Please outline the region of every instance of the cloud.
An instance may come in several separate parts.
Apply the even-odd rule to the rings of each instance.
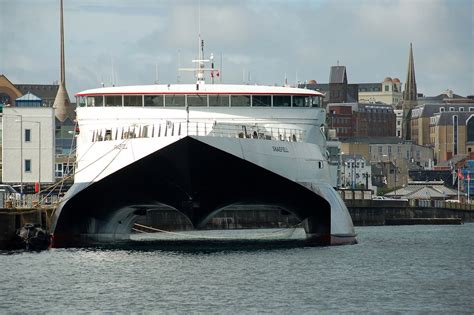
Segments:
[[[206,57],[213,51],[218,65],[222,53],[224,81],[228,83],[239,83],[249,78],[244,72],[251,73],[252,83],[270,84],[282,83],[286,73],[289,81],[316,79],[320,83],[328,81],[330,67],[338,62],[347,67],[350,82],[380,82],[385,76],[399,77],[403,82],[406,76],[409,44],[413,42],[418,89],[428,95],[438,94],[448,87],[462,95],[473,94],[474,52],[473,41],[473,1],[463,0],[319,1],[234,1],[202,0],[199,10],[197,1],[167,1],[83,0],[79,1],[65,1],[67,81],[70,93],[99,86],[102,81],[110,85],[112,74],[112,60],[120,84],[146,84],[154,82],[157,63],[160,82],[173,83],[178,79],[177,67],[192,67],[190,60],[195,59],[198,52],[199,14],[201,35],[205,42]],[[45,0],[40,3],[32,0],[0,0],[0,38],[5,45],[0,46],[0,71],[20,83],[51,81],[59,77],[59,53],[58,4],[56,0]],[[181,80],[193,80],[190,74],[181,73]]]

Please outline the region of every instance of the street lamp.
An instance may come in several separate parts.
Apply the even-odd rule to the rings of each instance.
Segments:
[[[25,122],[38,124],[38,138],[39,136],[38,145],[38,193],[42,192],[41,191],[41,122],[37,121],[32,121],[22,120],[22,122]]]

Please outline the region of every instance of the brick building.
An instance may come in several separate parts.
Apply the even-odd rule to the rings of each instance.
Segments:
[[[336,137],[363,137],[367,136],[380,137],[391,137],[396,135],[396,116],[392,106],[384,104],[341,103],[330,103],[327,108],[328,112],[327,118],[328,128],[336,131]]]

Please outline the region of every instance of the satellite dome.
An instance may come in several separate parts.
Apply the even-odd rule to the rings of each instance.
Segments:
[[[315,80],[310,80],[309,79],[308,84],[312,85],[316,85],[317,83],[317,81]]]
[[[384,82],[392,82],[392,78],[390,77],[386,77],[384,80]]]

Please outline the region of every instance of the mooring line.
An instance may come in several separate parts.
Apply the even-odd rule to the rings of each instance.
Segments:
[[[231,238],[207,236],[184,234],[186,233],[173,232],[156,228],[155,228],[137,223],[133,224],[138,227],[148,229],[152,231],[165,233],[166,234],[188,237],[189,238],[197,238],[195,237],[206,239],[222,240],[231,239],[240,239],[238,238]],[[298,226],[301,225],[300,221],[299,223],[291,227],[261,235],[254,237],[254,239],[267,238],[271,238],[276,236],[276,235],[289,233],[287,232],[292,229],[290,237]],[[152,233],[133,228],[131,229],[142,233]]]

